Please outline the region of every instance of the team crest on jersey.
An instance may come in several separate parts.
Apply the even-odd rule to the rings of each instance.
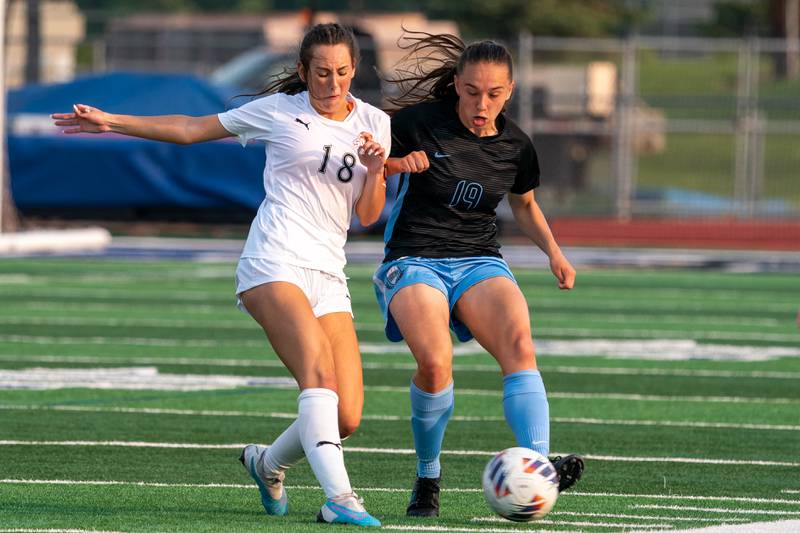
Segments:
[[[403,269],[396,265],[390,267],[385,276],[386,282],[386,286],[390,289],[394,287],[403,275]]]

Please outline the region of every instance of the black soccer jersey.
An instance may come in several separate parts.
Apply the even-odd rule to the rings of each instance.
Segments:
[[[430,162],[429,170],[419,174],[404,174],[401,178],[397,198],[385,230],[386,253],[384,262],[407,256],[439,258],[449,257],[500,256],[497,238],[496,207],[507,192],[522,194],[539,186],[539,167],[536,153],[529,137],[515,124],[501,114],[497,120],[498,135],[479,138],[464,126],[457,115],[455,99],[414,105],[396,113],[391,121],[392,137],[391,157],[402,157],[413,151],[424,150]]]

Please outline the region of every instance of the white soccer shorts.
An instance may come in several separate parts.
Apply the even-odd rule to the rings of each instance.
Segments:
[[[237,307],[245,313],[248,313],[239,296],[242,292],[262,284],[279,281],[291,283],[299,287],[306,296],[316,317],[335,312],[349,312],[352,316],[352,308],[350,296],[346,280],[332,274],[318,270],[282,263],[273,262],[258,258],[241,258],[236,269],[236,283]]]

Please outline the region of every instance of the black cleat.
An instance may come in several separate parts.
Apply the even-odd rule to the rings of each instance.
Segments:
[[[439,517],[439,503],[440,485],[441,477],[435,478],[423,478],[417,477],[414,486],[409,504],[407,508],[406,515],[410,517]]]
[[[564,492],[570,488],[580,479],[585,467],[582,457],[572,454],[562,457],[558,456],[550,459],[559,477],[559,492]]]

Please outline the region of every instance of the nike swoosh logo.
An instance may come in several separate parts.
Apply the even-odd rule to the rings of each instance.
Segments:
[[[446,158],[451,157],[451,156],[447,154],[443,154],[437,151],[434,155],[435,158]]]

